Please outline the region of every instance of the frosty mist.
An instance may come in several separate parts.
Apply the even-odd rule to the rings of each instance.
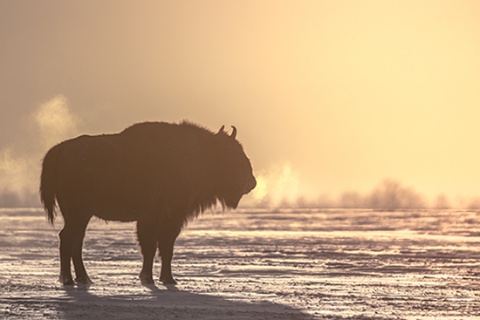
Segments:
[[[79,127],[80,117],[71,111],[67,98],[63,95],[58,95],[39,105],[35,111],[26,117],[22,127],[21,125],[16,132],[12,132],[13,137],[21,136],[20,143],[12,143],[2,148],[0,154],[0,206],[6,207],[39,206],[38,193],[38,179],[40,172],[40,165],[46,151],[56,144],[66,139],[74,137],[80,133]],[[276,206],[288,204],[295,204],[301,193],[299,176],[288,162],[270,165],[269,169],[260,171],[258,185],[253,194],[247,197],[246,203],[250,206]]]
[[[70,111],[66,97],[59,95],[46,102],[41,104],[35,112],[26,117],[24,123],[16,132],[12,132],[12,136],[22,135],[21,142],[16,144],[12,143],[4,147],[0,152],[0,206],[36,206],[40,205],[37,192],[41,161],[47,149],[61,141],[78,133],[77,124],[79,119]]]
[[[247,195],[242,205],[254,207],[344,207],[375,208],[389,210],[405,208],[421,208],[425,207],[442,208],[456,207],[473,208],[480,208],[480,198],[453,198],[441,193],[435,196],[427,197],[413,187],[406,185],[395,179],[386,179],[375,184],[368,190],[348,190],[331,194],[327,193],[319,193],[315,185],[307,185],[305,177],[306,171],[296,167],[288,159],[268,164],[263,168],[256,168],[257,186],[251,195]],[[73,112],[68,100],[64,95],[57,95],[41,104],[30,114],[22,118],[25,120],[18,126],[17,130],[11,132],[10,143],[4,146],[0,151],[0,207],[39,206],[38,191],[38,183],[41,161],[46,151],[55,144],[66,139],[71,138],[81,133],[79,126],[82,122],[81,116]],[[252,155],[252,161],[255,168],[255,155]],[[324,185],[324,181],[317,181],[318,185]]]

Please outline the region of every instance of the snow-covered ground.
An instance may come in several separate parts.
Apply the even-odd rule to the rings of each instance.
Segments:
[[[87,231],[84,250],[85,264],[94,283],[91,287],[63,287],[58,282],[58,233],[63,225],[60,217],[55,228],[48,225],[41,209],[0,209],[0,319],[15,319],[297,319],[480,319],[480,213],[468,211],[434,211],[378,212],[367,210],[242,210],[223,213],[207,213],[186,228],[177,241],[172,271],[178,282],[178,286],[142,286],[137,278],[142,264],[133,224],[92,220]],[[154,269],[158,279],[161,264],[157,261]]]

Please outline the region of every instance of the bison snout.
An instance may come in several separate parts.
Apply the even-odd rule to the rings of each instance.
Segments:
[[[244,192],[246,194],[248,193],[255,188],[257,183],[255,178],[252,175],[252,177],[248,179],[245,185]]]

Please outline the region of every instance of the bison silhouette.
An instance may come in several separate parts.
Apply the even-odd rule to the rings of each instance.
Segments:
[[[60,281],[65,285],[74,285],[71,269],[72,260],[76,275],[75,282],[79,284],[92,284],[83,263],[82,256],[83,239],[88,222],[93,215],[105,220],[124,221],[136,221],[138,239],[143,257],[143,264],[140,276],[141,284],[153,284],[152,268],[157,247],[161,258],[160,280],[165,284],[176,284],[171,271],[174,242],[186,223],[207,209],[219,203],[225,208],[236,208],[242,196],[250,192],[257,185],[250,162],[236,138],[236,127],[230,135],[224,131],[224,126],[216,133],[189,122],[175,123],[147,122],[134,125],[119,133],[90,136],[84,135],[60,143],[50,149],[44,157],[41,176],[40,194],[49,222],[53,225],[56,215],[55,209],[57,204],[64,218],[64,227],[59,234],[60,240]]]

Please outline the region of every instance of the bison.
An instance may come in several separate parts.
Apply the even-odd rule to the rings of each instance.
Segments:
[[[124,221],[136,221],[138,239],[143,257],[143,264],[140,274],[141,284],[153,284],[152,268],[157,247],[161,258],[160,280],[165,284],[176,284],[171,271],[174,242],[187,222],[218,203],[224,208],[236,208],[241,198],[256,186],[251,164],[241,145],[236,139],[236,127],[230,135],[224,131],[224,126],[216,133],[194,124],[185,121],[180,123],[149,122],[136,124],[119,133],[90,136],[84,135],[60,143],[49,150],[43,159],[40,188],[40,194],[49,222],[53,225],[56,215],[57,204],[64,218],[64,226],[60,233],[60,281],[65,285],[74,285],[71,268],[72,260],[76,275],[75,282],[79,284],[92,284],[83,263],[82,256],[83,239],[88,222],[93,215],[105,220]]]

